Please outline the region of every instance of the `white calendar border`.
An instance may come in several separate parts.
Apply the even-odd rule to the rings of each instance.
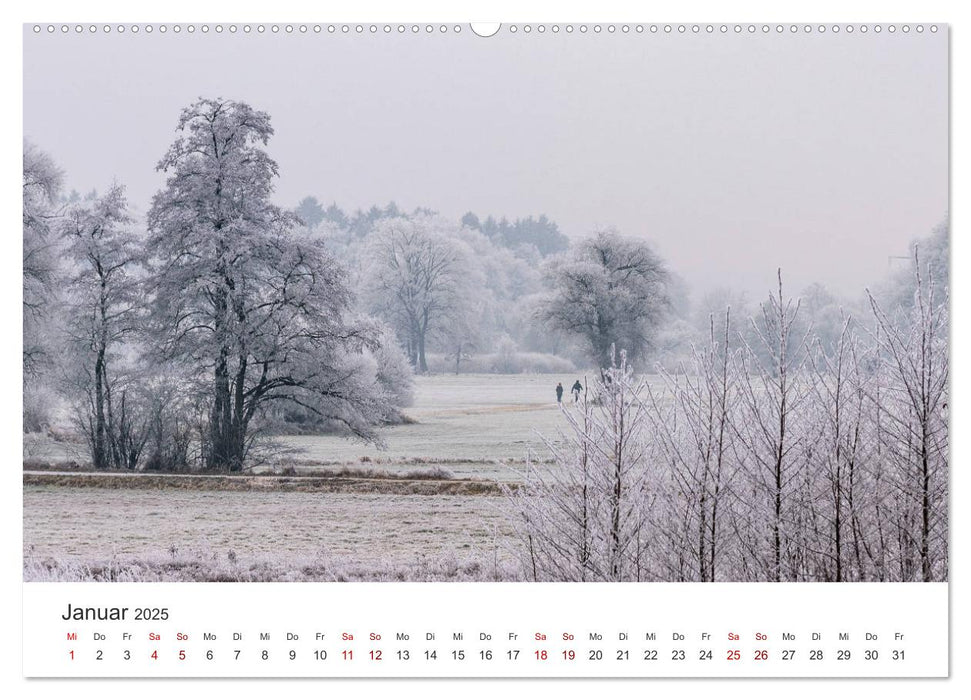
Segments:
[[[400,2],[387,0],[334,7],[278,0],[273,3],[239,0],[230,5],[204,7],[196,0],[171,0],[156,8],[116,0],[83,2],[61,0],[5,6],[0,46],[6,94],[13,108],[4,115],[3,147],[4,185],[0,190],[5,222],[13,222],[19,206],[11,164],[20,160],[22,113],[17,108],[22,92],[22,23],[41,20],[82,20],[138,22],[289,19],[298,18],[356,21],[410,20],[463,22],[469,19],[517,21],[820,21],[928,21],[952,23],[953,76],[971,75],[966,38],[971,28],[957,2],[926,0],[918,5],[904,0],[890,0],[860,8],[839,0],[815,0],[800,7],[766,0],[658,2],[639,7],[619,0],[536,2],[529,4],[507,0],[459,4],[442,0],[412,0],[405,10]],[[69,697],[81,693],[107,697],[165,697],[172,694],[231,693],[234,698],[264,697],[274,691],[297,695],[346,692],[360,696],[366,692],[421,694],[428,697],[489,697],[508,692],[583,697],[606,692],[620,696],[631,694],[728,694],[732,696],[804,698],[823,694],[875,693],[887,698],[906,697],[931,692],[935,697],[959,693],[957,681],[970,675],[952,662],[952,682],[896,681],[837,681],[797,682],[768,680],[731,682],[702,680],[652,681],[647,687],[639,681],[543,681],[543,687],[532,681],[469,683],[453,680],[413,682],[366,681],[288,682],[220,681],[218,688],[210,681],[172,681],[145,683],[137,681],[35,682],[17,681],[21,672],[19,614],[8,610],[0,650],[3,658],[4,686],[32,697]],[[4,448],[9,459],[3,500],[4,601],[17,608],[22,584],[22,489],[19,471],[20,449],[19,377],[2,376],[3,395],[9,398],[0,408]],[[3,236],[2,320],[15,337],[2,348],[5,367],[18,367],[20,315],[17,237]],[[966,136],[958,129],[953,135],[952,192],[967,190],[970,154]],[[952,629],[967,630],[966,606],[953,590],[967,574],[959,549],[952,548],[951,587]],[[952,80],[952,123],[971,123],[967,86]],[[961,465],[965,449],[964,410],[959,399],[953,409],[955,465]],[[952,356],[965,357],[968,343],[967,324],[958,314],[954,318]],[[968,540],[967,511],[952,508],[951,543]],[[953,266],[971,266],[971,259],[960,235],[952,240]],[[956,282],[951,296],[956,309],[966,307],[971,299],[958,275],[951,275]],[[952,630],[951,659],[967,659],[969,647]],[[961,469],[953,469],[951,493],[969,495]],[[959,396],[969,387],[960,365],[952,377]],[[951,221],[961,228],[961,207],[951,212]]]

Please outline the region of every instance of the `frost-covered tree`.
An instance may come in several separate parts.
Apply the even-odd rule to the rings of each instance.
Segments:
[[[59,231],[64,243],[66,256],[74,266],[66,291],[67,328],[71,341],[70,374],[74,385],[81,393],[80,421],[89,443],[93,465],[97,468],[132,468],[137,460],[139,446],[132,443],[130,416],[124,387],[116,386],[118,377],[112,371],[112,364],[123,346],[138,331],[138,308],[137,269],[140,253],[139,242],[133,232],[123,188],[115,185],[102,197],[71,206],[60,223]]]
[[[611,347],[623,348],[631,362],[639,359],[649,352],[668,303],[667,286],[668,274],[662,261],[648,244],[609,232],[603,232],[576,244],[573,250],[556,259],[547,267],[546,278],[551,291],[538,310],[538,315],[551,329],[563,332],[583,341],[589,350],[590,358],[600,367],[610,367]]]
[[[933,278],[933,262],[923,270],[915,248],[914,298],[906,321],[896,324],[871,295],[869,299],[876,321],[875,335],[879,353],[880,388],[875,398],[879,444],[891,487],[893,525],[899,549],[898,566],[900,580],[946,580],[948,567],[947,542],[949,455],[948,406],[949,382],[948,289],[936,287]]]
[[[57,277],[57,264],[56,243],[51,231],[58,217],[57,201],[63,181],[63,175],[50,156],[26,141],[23,147],[23,339],[23,369],[25,378],[37,374],[49,354],[43,325],[48,320]]]
[[[924,294],[931,292],[939,299],[945,295],[950,283],[950,222],[947,217],[927,235],[911,242],[907,260],[895,256],[888,260],[893,263],[892,271],[884,281],[869,290],[867,297],[873,296],[883,310],[897,325],[905,325],[914,304],[918,276],[924,288]],[[865,305],[869,310],[870,306],[867,298]],[[921,270],[916,266],[919,258]]]
[[[827,326],[821,336],[802,316],[802,301],[786,298],[781,282],[743,332],[734,332],[727,319],[717,333],[710,319],[708,343],[695,345],[691,361],[661,373],[661,381],[649,385],[608,371],[590,399],[565,412],[570,431],[549,444],[554,465],[531,464],[524,487],[510,493],[511,519],[526,578],[545,580],[616,580],[618,561],[622,580],[773,581],[942,581],[948,576],[948,308],[946,288],[933,282],[935,263],[924,265],[915,262],[914,299],[889,314],[872,295],[870,328],[844,315],[838,333]],[[612,459],[613,447],[624,444],[623,460]],[[819,289],[811,290],[827,309],[831,302]]]
[[[467,311],[471,291],[469,283],[471,272],[468,247],[459,240],[446,222],[436,217],[416,216],[384,219],[375,226],[369,246],[368,286],[374,309],[398,330],[413,365],[419,372],[428,372],[426,353],[429,341],[434,335],[446,335]]]
[[[636,379],[622,352],[619,365],[612,363],[576,407],[561,407],[570,430],[556,442],[545,442],[554,459],[554,465],[531,465],[525,483],[517,489],[506,489],[511,521],[516,533],[517,549],[526,577],[531,580],[556,581],[632,581],[655,579],[648,556],[654,537],[648,526],[653,499],[647,409],[641,398],[645,391],[644,383]]]
[[[807,460],[805,507],[809,510],[808,547],[815,554],[809,575],[811,579],[836,581],[859,580],[866,567],[863,559],[868,531],[865,515],[866,500],[874,494],[867,494],[867,463],[874,458],[870,442],[872,432],[868,431],[870,376],[865,370],[866,356],[855,334],[855,327],[850,317],[844,317],[841,331],[831,348],[823,348],[832,339],[816,336],[809,350],[808,367],[811,386],[807,416],[807,429],[811,438],[806,444]]]
[[[379,328],[378,346],[369,352],[374,357],[377,382],[390,399],[390,409],[384,420],[398,422],[400,416],[396,415],[397,409],[410,406],[414,399],[414,377],[410,363],[402,351],[391,328],[383,325]]]
[[[666,465],[662,503],[662,519],[657,529],[664,533],[665,546],[662,550],[668,577],[677,580],[715,581],[730,575],[732,563],[728,556],[734,548],[727,544],[732,538],[729,528],[731,491],[738,468],[734,458],[735,438],[730,422],[739,395],[731,342],[733,332],[730,311],[726,310],[720,328],[710,317],[708,342],[692,348],[692,361],[680,365],[674,373],[662,372],[663,385],[658,392],[647,386],[647,403],[659,461]]]
[[[801,565],[799,559],[803,553],[798,542],[803,512],[797,499],[805,456],[802,447],[807,437],[802,430],[801,414],[808,392],[806,377],[806,336],[798,334],[799,301],[786,298],[783,294],[781,269],[778,275],[778,289],[761,305],[760,314],[750,322],[758,342],[756,346],[745,344],[739,369],[739,411],[733,424],[740,464],[747,480],[741,500],[746,504],[740,515],[740,530],[748,534],[743,555],[745,568],[760,580],[778,581],[798,579]]]
[[[179,136],[157,166],[168,175],[165,187],[156,195],[149,213],[147,250],[151,263],[150,327],[158,354],[182,367],[196,381],[209,418],[201,439],[204,465],[216,469],[241,470],[255,435],[254,422],[267,406],[285,403],[297,405],[362,437],[375,440],[373,426],[397,409],[375,376],[375,363],[362,354],[379,346],[379,329],[374,323],[350,318],[352,296],[343,270],[319,245],[293,235],[296,218],[270,202],[278,167],[264,149],[273,133],[269,115],[239,101],[202,99],[183,110],[178,125]]]
[[[435,341],[455,362],[457,372],[463,359],[481,351],[498,351],[506,338],[513,338],[517,346],[521,345],[530,322],[529,305],[523,298],[539,291],[541,287],[539,271],[507,248],[496,245],[484,235],[474,229],[464,228],[456,233],[462,244],[472,249],[469,258],[472,262],[464,279],[465,300],[463,313],[453,318],[443,338]]]
[[[302,199],[294,211],[301,222],[309,229],[315,229],[326,217],[326,213],[324,209],[317,199],[311,195]]]

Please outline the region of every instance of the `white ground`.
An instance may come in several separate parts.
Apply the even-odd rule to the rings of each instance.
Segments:
[[[449,553],[492,557],[494,548],[503,546],[506,530],[500,510],[504,503],[502,497],[458,496],[388,496],[361,494],[104,489],[33,486],[24,488],[24,545],[31,557],[73,562],[148,559],[175,550],[179,556],[209,553],[225,560],[231,549],[242,561],[253,562],[272,560],[353,562],[358,565],[372,567],[414,564],[421,556],[437,557]]]
[[[329,462],[355,462],[365,457],[375,460],[382,469],[415,469],[414,461],[437,463],[457,476],[473,476],[483,478],[516,479],[515,472],[499,463],[505,460],[519,462],[514,469],[521,469],[528,452],[535,459],[547,459],[549,455],[540,435],[554,439],[567,425],[556,404],[554,389],[558,380],[564,384],[564,404],[568,409],[572,404],[568,389],[578,377],[550,375],[437,375],[416,378],[415,404],[404,412],[417,423],[391,427],[382,432],[387,445],[385,449],[337,437],[321,436],[288,437],[279,439],[282,444],[301,451],[293,454],[293,458]]]
[[[501,510],[505,500],[498,496],[432,496],[70,488],[24,487],[24,548],[29,561],[49,558],[80,566],[111,560],[134,561],[174,557],[227,560],[231,549],[240,562],[339,562],[343,566],[373,568],[411,566],[424,558],[468,557],[485,562],[483,571],[499,560],[508,561],[508,533]],[[569,387],[577,377],[549,375],[460,375],[417,378],[415,404],[406,411],[416,422],[386,430],[387,451],[335,437],[285,437],[288,446],[305,450],[292,458],[325,462],[360,462],[361,456],[373,460],[358,466],[392,470],[414,470],[438,465],[458,476],[515,479],[529,450],[542,460],[548,457],[539,434],[554,436],[567,425],[555,402],[555,383],[562,380],[569,409]]]

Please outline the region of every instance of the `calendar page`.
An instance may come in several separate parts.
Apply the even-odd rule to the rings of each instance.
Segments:
[[[469,678],[941,678],[949,675],[949,26],[942,23],[765,23],[91,22],[30,22],[23,26],[23,673],[28,678]]]

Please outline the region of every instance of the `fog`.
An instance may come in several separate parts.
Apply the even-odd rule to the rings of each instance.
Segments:
[[[781,265],[793,290],[817,281],[840,293],[854,293],[887,273],[890,255],[907,254],[907,244],[942,220],[948,211],[948,33],[846,34],[690,34],[501,33],[488,39],[462,33],[316,34],[116,33],[36,35],[25,27],[24,136],[50,153],[65,172],[67,188],[104,191],[114,180],[126,185],[132,205],[144,212],[163,180],[153,169],[173,139],[179,111],[202,95],[241,99],[271,114],[276,132],[268,150],[280,165],[275,201],[291,207],[307,194],[349,210],[394,201],[405,210],[424,205],[455,219],[468,210],[514,217],[545,213],[572,239],[606,226],[649,241],[694,290],[730,285],[762,298]]]

